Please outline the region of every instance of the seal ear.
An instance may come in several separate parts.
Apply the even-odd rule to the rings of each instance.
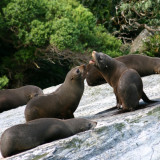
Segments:
[[[72,80],[75,78],[72,76],[71,79]]]

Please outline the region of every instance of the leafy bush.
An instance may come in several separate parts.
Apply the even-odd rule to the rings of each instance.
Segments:
[[[14,54],[15,60],[19,63],[17,64],[25,63],[30,61],[34,61],[36,57],[34,56],[35,48],[29,48],[25,49],[27,48],[23,48],[21,49],[14,53],[16,54]]]
[[[118,6],[117,7],[117,12],[113,19],[114,21],[114,25],[116,26],[117,30],[115,33],[117,37],[121,37],[124,41],[125,42],[132,42],[133,39],[138,36],[139,33],[145,28],[150,30],[151,29],[152,31],[152,27],[157,28],[155,27],[160,26],[160,20],[159,22],[160,16],[160,11],[159,7],[160,5],[160,1],[158,0],[153,0],[155,1],[149,0],[129,0],[131,1],[126,0],[122,0]]]
[[[92,13],[85,8],[74,0],[66,0],[68,1],[62,0],[58,1],[36,0],[12,0],[7,6],[7,7],[3,9],[7,26],[13,33],[14,38],[18,41],[14,42],[19,45],[24,47],[29,46],[35,46],[42,47],[50,44],[56,46],[59,50],[69,49],[75,51],[84,51],[86,47],[90,47],[93,42],[91,38],[96,37],[96,30],[102,31],[96,25],[96,20]],[[114,38],[107,33],[105,38]],[[101,39],[101,45],[104,43]],[[94,41],[96,43],[100,43],[95,41]]]
[[[160,35],[158,34],[156,34],[154,35],[149,38],[149,41],[145,42],[144,47],[145,45],[146,51],[145,49],[145,54],[150,55],[148,56],[152,56],[155,57],[153,56],[160,57]]]
[[[0,76],[0,89],[1,89],[7,85],[9,81],[9,80],[6,76],[2,76],[1,78]]]
[[[112,31],[114,30],[113,26],[111,22],[111,18],[115,15],[116,11],[115,7],[118,3],[119,5],[120,0],[99,0],[101,1],[93,0],[80,0],[78,1],[86,7],[90,9],[90,10],[96,18],[96,23],[99,24],[103,24],[108,30]]]
[[[9,55],[4,55],[1,66],[1,71],[3,68],[3,74],[9,74],[8,69],[10,72],[10,76],[12,80],[10,82],[19,80],[23,82],[26,78],[24,75],[25,71],[34,67],[35,62],[38,58],[45,60],[53,60],[58,63],[59,59],[63,60],[64,56],[69,58],[74,66],[75,58],[73,55],[69,55],[70,51],[76,55],[84,55],[81,53],[88,53],[94,50],[101,51],[109,54],[112,56],[122,55],[120,51],[121,41],[117,39],[108,33],[102,25],[97,25],[96,21],[96,17],[86,8],[76,0],[51,0],[53,1],[47,0],[5,0],[0,7],[0,28],[0,40],[7,44],[13,48],[9,53]],[[101,17],[104,14],[108,14],[108,11],[101,13]],[[7,47],[2,46],[3,50],[7,48]],[[108,0],[108,5],[112,1]],[[19,73],[15,78],[15,73]]]

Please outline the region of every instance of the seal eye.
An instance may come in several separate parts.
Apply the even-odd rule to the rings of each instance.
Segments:
[[[80,71],[78,68],[76,71],[77,74],[81,72]]]

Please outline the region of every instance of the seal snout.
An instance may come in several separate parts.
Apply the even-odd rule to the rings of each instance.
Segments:
[[[95,61],[94,60],[90,60],[89,63],[90,64],[95,64]]]
[[[95,128],[97,124],[97,122],[95,121],[90,121],[92,122],[91,125],[91,129]]]
[[[96,51],[93,51],[92,54],[92,58],[96,53]]]
[[[81,73],[81,76],[84,78],[86,78],[87,70],[87,66],[84,64],[80,66],[79,69]]]
[[[80,66],[83,68],[84,71],[86,69],[86,65],[84,64]]]
[[[85,64],[81,65],[79,68],[81,73],[83,73],[87,68]]]
[[[92,60],[89,61],[89,64],[95,64],[95,61],[96,57],[95,59],[96,53],[96,51],[93,51],[92,54]]]
[[[92,122],[96,125],[97,125],[97,122],[95,121]]]
[[[156,68],[155,71],[156,74],[160,74],[160,66]]]
[[[92,55],[93,60],[91,60],[95,62],[96,56],[96,51],[94,51],[93,50]]]

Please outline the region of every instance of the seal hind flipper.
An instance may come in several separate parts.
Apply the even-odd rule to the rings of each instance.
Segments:
[[[143,90],[142,95],[142,100],[147,103],[154,103],[158,101],[150,100],[144,92]]]
[[[124,89],[121,90],[120,88],[120,96],[121,94],[120,99],[121,97],[123,111],[132,111],[136,109],[137,109],[139,102],[139,94],[137,88],[138,87],[134,84],[130,84],[129,86],[125,88],[125,94],[123,94],[124,90]]]

